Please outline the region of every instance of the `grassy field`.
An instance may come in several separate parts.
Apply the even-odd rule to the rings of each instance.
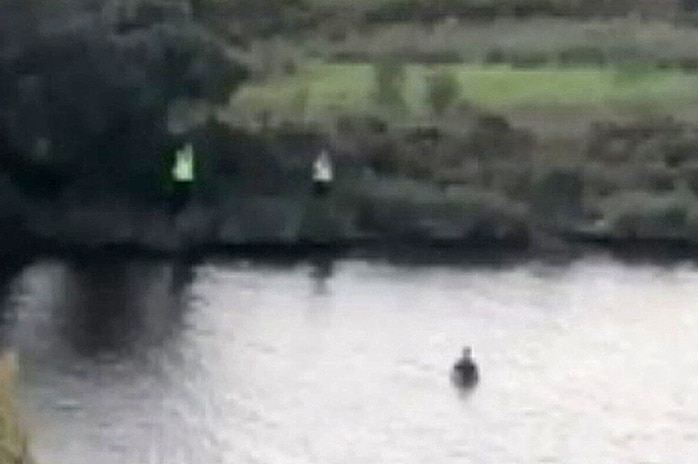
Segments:
[[[455,74],[460,85],[460,100],[496,110],[504,110],[532,106],[580,106],[616,104],[663,105],[698,103],[698,75],[685,74],[675,71],[622,71],[609,68],[566,69],[548,68],[526,70],[512,69],[508,66],[448,65],[437,68]],[[374,87],[374,67],[369,64],[336,64],[310,63],[301,67],[295,75],[272,79],[263,83],[250,84],[242,88],[234,98],[235,107],[255,110],[265,109],[291,115],[300,107],[306,107],[311,119],[330,112],[353,112],[375,110]],[[407,65],[403,96],[411,116],[428,114],[425,78],[436,68],[420,65]]]
[[[609,62],[627,59],[651,61],[694,58],[698,56],[694,45],[698,39],[698,29],[663,20],[642,21],[635,18],[621,18],[584,20],[571,18],[533,18],[525,21],[508,18],[501,18],[491,22],[475,21],[445,21],[432,25],[426,25],[415,22],[391,23],[365,28],[352,27],[342,22],[328,24],[319,30],[305,34],[301,42],[302,48],[317,56],[328,58],[348,53],[373,57],[390,54],[397,50],[410,50],[425,53],[443,53],[456,57],[463,62],[481,62],[491,53],[498,50],[511,54],[525,55],[530,53],[543,54],[550,60],[556,60],[561,53],[582,47],[594,49],[604,54]]]

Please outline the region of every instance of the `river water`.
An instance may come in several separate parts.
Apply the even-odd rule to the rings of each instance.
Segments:
[[[228,463],[232,464],[485,463],[685,463],[698,456],[698,268],[691,263],[629,264],[602,256],[589,256],[560,266],[533,261],[503,265],[394,265],[382,260],[351,259],[277,262],[213,259],[194,266],[154,260],[38,260],[2,270],[2,341],[20,350],[26,418],[32,428],[34,452],[41,464],[66,463]],[[449,370],[465,343],[471,345],[482,374],[479,386],[469,395],[461,393],[449,382]]]

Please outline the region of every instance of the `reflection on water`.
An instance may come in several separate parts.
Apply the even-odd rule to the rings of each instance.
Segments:
[[[322,254],[320,255],[314,256],[310,259],[311,269],[311,276],[315,285],[314,286],[314,292],[319,295],[324,295],[329,293],[328,281],[329,281],[333,274],[334,268],[334,261],[332,257],[327,255]]]
[[[13,322],[16,314],[12,309],[12,305],[8,304],[8,300],[13,291],[13,288],[18,275],[28,263],[26,259],[14,257],[12,258],[6,258],[0,261],[0,349],[6,347],[10,344],[7,330]]]
[[[94,259],[69,262],[65,268],[64,293],[66,302],[58,307],[53,317],[63,339],[78,355],[86,357],[98,357],[104,355],[115,357],[134,355],[150,346],[162,344],[165,338],[181,327],[183,313],[187,303],[187,289],[195,275],[190,264],[175,262],[164,265],[145,262],[135,263],[120,259]]]
[[[195,270],[192,263],[174,261],[168,262],[134,261],[114,256],[98,257],[58,261],[40,261],[24,267],[4,268],[0,275],[0,288],[8,292],[14,287],[14,295],[4,295],[1,306],[3,314],[16,314],[28,320],[26,325],[7,316],[2,327],[7,341],[20,348],[24,357],[60,357],[62,363],[69,364],[75,360],[109,361],[114,362],[130,358],[147,357],[150,350],[161,346],[182,330],[183,318],[191,297],[190,287],[195,277]]]
[[[465,266],[408,262],[398,267],[386,262],[313,256],[279,261],[212,260],[204,263],[115,259],[43,260],[0,275],[7,288],[2,311],[16,316],[2,319],[6,340],[19,348],[25,364],[25,391],[37,429],[35,442],[41,463],[328,463],[550,463],[687,462],[698,453],[698,315],[698,271],[691,263],[638,263],[632,266],[603,257],[587,258],[565,265],[536,262],[491,262]],[[451,365],[465,344],[472,345],[482,381],[470,395],[461,395],[449,382]]]

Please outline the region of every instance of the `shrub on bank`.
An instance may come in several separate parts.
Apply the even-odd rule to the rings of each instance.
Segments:
[[[685,183],[687,187],[693,194],[698,196],[698,163],[691,163],[686,165],[681,169],[681,173],[680,177]]]
[[[695,206],[695,200],[676,193],[672,193],[660,195],[653,193],[641,191],[628,191],[617,194],[608,199],[602,206],[604,216],[608,221],[613,231],[618,237],[653,238],[681,237],[686,235],[688,221],[687,221],[689,209]]]
[[[363,134],[369,134],[373,135],[378,134],[385,134],[388,129],[388,124],[384,119],[370,114],[365,115],[345,114],[337,116],[336,123],[336,128],[340,135],[347,135],[360,136]]]
[[[445,64],[458,64],[463,63],[463,58],[458,52],[450,50],[438,50],[426,51],[409,48],[409,49],[394,51],[390,53],[391,58],[405,63],[414,64],[432,65]]]
[[[361,229],[378,232],[390,236],[407,236],[423,238],[445,238],[457,240],[488,240],[495,241],[522,240],[528,234],[528,225],[524,210],[499,194],[475,189],[462,189],[446,192],[431,184],[400,178],[375,178],[363,182],[352,192],[358,209],[358,224]]]
[[[619,16],[626,15],[634,9],[633,3],[626,0],[608,0],[601,2],[594,0],[571,1],[567,0],[436,0],[425,2],[411,0],[383,0],[379,2],[371,2],[369,6],[365,7],[365,21],[373,23],[418,20],[429,22],[441,18],[454,16],[483,21],[492,20],[498,17],[508,17],[525,18],[540,15],[569,16],[577,17],[604,16]]]
[[[653,163],[640,167],[636,174],[636,184],[638,188],[659,194],[671,192],[676,186],[676,181],[674,171],[660,163]]]
[[[308,105],[310,100],[310,89],[308,85],[303,85],[296,90],[293,96],[292,101],[292,106],[294,113],[298,115],[301,119],[301,121],[305,121],[308,109]]]
[[[583,203],[584,187],[582,170],[577,168],[551,168],[537,174],[532,180],[530,190],[531,209],[538,220],[554,228],[564,228],[580,220],[583,215]]]
[[[547,53],[536,51],[528,51],[524,50],[512,51],[506,51],[496,46],[495,48],[488,50],[483,59],[484,64],[490,65],[509,64],[514,68],[523,69],[530,69],[543,67],[550,63],[551,60]]]
[[[528,163],[512,162],[500,162],[491,167],[492,177],[492,187],[496,190],[509,198],[521,201],[529,199],[531,188],[531,167]]]
[[[666,71],[674,69],[677,65],[676,63],[669,59],[661,58],[663,59],[658,59],[656,63],[656,68],[659,70]]]
[[[688,209],[686,216],[686,232],[687,238],[690,242],[694,244],[698,244],[698,202],[691,205]]]
[[[445,70],[441,71],[436,71],[427,77],[427,98],[429,106],[435,115],[439,116],[443,115],[445,111],[455,103],[460,94],[460,84],[456,76],[451,72]]]
[[[387,137],[379,136],[375,136],[361,141],[362,151],[370,167],[376,172],[380,174],[396,174],[400,172],[404,163],[405,154],[400,152],[395,142]]]
[[[584,166],[583,172],[585,191],[586,196],[594,198],[606,198],[614,194],[625,187],[622,183],[626,173],[625,168],[609,167],[599,162],[591,162]]]
[[[506,52],[502,49],[497,47],[492,49],[487,52],[484,58],[484,63],[491,65],[503,64],[507,62],[507,56]]]
[[[372,60],[372,56],[370,52],[361,51],[344,50],[333,53],[329,58],[329,63],[341,63],[352,64],[357,63],[361,64],[369,62]]]
[[[374,65],[375,98],[378,103],[387,105],[404,106],[404,88],[406,77],[405,68],[403,64],[396,60],[387,60]]]
[[[597,47],[585,46],[578,46],[576,47],[571,47],[560,52],[559,57],[559,63],[563,66],[586,66],[603,67],[607,61],[603,50]]]
[[[665,148],[664,152],[665,156],[665,162],[668,167],[676,168],[681,167],[685,164],[691,162],[698,162],[698,139],[694,137],[677,139],[670,141]]]
[[[528,52],[520,51],[522,52],[515,52],[511,54],[509,60],[513,68],[524,69],[530,69],[539,68],[547,65],[549,60],[548,56],[545,53],[532,51]]]
[[[698,58],[689,57],[687,58],[683,58],[678,61],[678,67],[683,71],[687,73],[693,73],[698,72]]]

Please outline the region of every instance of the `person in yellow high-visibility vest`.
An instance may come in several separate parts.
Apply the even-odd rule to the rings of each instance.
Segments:
[[[175,153],[175,158],[171,173],[173,182],[173,191],[171,201],[171,213],[176,214],[184,208],[191,197],[193,185],[195,180],[195,156],[193,147],[191,143],[187,143],[184,147]]]

